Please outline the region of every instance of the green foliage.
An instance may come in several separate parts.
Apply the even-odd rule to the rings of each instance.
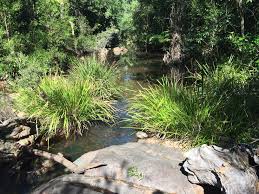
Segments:
[[[220,136],[233,134],[234,139],[251,137],[251,130],[254,134],[254,118],[257,113],[256,106],[258,101],[257,94],[258,84],[259,52],[258,23],[259,13],[258,8],[259,2],[254,0],[245,0],[239,4],[235,1],[199,0],[101,0],[1,0],[0,7],[0,79],[8,77],[15,89],[21,90],[21,103],[24,107],[28,107],[27,115],[38,117],[41,121],[46,133],[51,135],[63,130],[63,134],[68,135],[71,127],[80,131],[84,122],[94,119],[110,120],[111,116],[105,117],[105,110],[111,115],[110,101],[120,95],[117,80],[118,75],[116,67],[107,67],[94,59],[84,60],[73,60],[87,55],[101,48],[117,46],[122,43],[137,47],[141,50],[164,51],[174,44],[172,34],[176,33],[179,37],[184,57],[196,60],[214,63],[227,56],[233,55],[242,65],[233,66],[231,62],[215,67],[205,67],[200,75],[196,73],[194,86],[187,87],[164,79],[159,86],[152,87],[139,94],[134,101],[131,111],[133,115],[133,120],[145,130],[156,131],[169,136],[189,137],[197,143],[202,142],[218,142]],[[51,77],[55,73],[67,73],[70,63],[75,63],[67,77]],[[86,106],[80,96],[89,101],[100,100],[100,104],[92,103],[94,107]],[[49,101],[42,97],[43,92],[54,101]],[[75,112],[80,109],[77,115],[70,115],[66,111]],[[132,64],[129,59],[125,58],[121,62]],[[29,94],[33,96],[34,102],[30,102]],[[88,110],[94,117],[86,116]],[[64,105],[57,103],[60,98]],[[232,107],[239,107],[234,112]],[[97,113],[93,111],[96,106]],[[46,75],[50,77],[42,79]]]
[[[145,0],[139,0],[139,3],[138,3],[135,11],[133,16],[134,32],[137,35],[134,37],[132,37],[134,42],[141,48],[149,46],[153,47],[152,46],[153,44],[159,48],[161,45],[157,40],[162,38],[164,33],[165,32],[169,30],[170,26],[168,16],[169,18],[170,13],[170,9],[173,1],[169,0],[162,1],[156,0],[149,1]],[[167,36],[166,39],[168,38]],[[164,45],[167,46],[169,45]]]
[[[189,53],[193,53],[196,57],[201,56],[203,57],[210,56],[217,54],[220,44],[224,41],[225,37],[225,32],[229,29],[227,29],[231,19],[231,12],[230,14],[231,8],[228,10],[224,9],[229,6],[227,2],[207,1],[197,0],[193,0],[188,8],[188,13],[186,17],[188,17],[188,23],[187,21],[184,27],[190,29],[185,32],[183,32],[186,39],[186,43],[185,43]]]
[[[171,45],[167,44],[170,42],[166,36],[165,41],[155,41],[158,37],[162,38],[165,31],[172,35],[176,30],[178,34],[180,34],[183,41],[183,46],[186,56],[197,58],[201,58],[207,61],[216,59],[231,52],[228,37],[233,32],[236,34],[242,34],[241,29],[243,26],[245,31],[244,33],[252,38],[258,34],[258,13],[258,2],[254,1],[250,1],[244,2],[240,5],[235,1],[199,0],[190,0],[186,1],[176,0],[166,0],[162,1],[156,0],[139,0],[139,3],[135,10],[133,23],[136,36],[131,37],[134,41],[141,49],[145,48],[150,50],[167,48]],[[240,18],[245,18],[244,27]],[[160,42],[163,44],[158,44]]]
[[[220,143],[221,138],[227,137],[237,141],[247,140],[259,134],[253,132],[256,127],[255,122],[255,118],[258,113],[254,107],[258,105],[259,99],[258,92],[250,91],[250,86],[253,73],[248,70],[244,70],[234,66],[230,63],[226,63],[219,67],[214,71],[196,77],[197,81],[194,85],[186,87],[178,83],[172,82],[164,78],[160,84],[143,90],[133,100],[130,110],[130,114],[133,122],[142,130],[161,134],[167,137],[174,137],[189,140],[195,145],[205,143]]]
[[[235,55],[239,56],[240,60],[245,61],[250,61],[254,62],[259,68],[259,36],[250,36],[248,35],[244,36],[240,36],[233,33],[232,33],[229,35],[229,39],[232,44],[234,48]]]
[[[177,83],[173,83],[166,79],[164,79],[158,86],[152,87],[145,89],[133,99],[132,105],[130,109],[130,113],[132,117],[133,122],[140,125],[140,130],[148,131],[154,133],[158,133],[170,137],[190,138],[194,141],[198,141],[198,138],[202,136],[201,133],[205,133],[203,126],[206,125],[210,117],[210,114],[214,111],[214,107],[209,106],[209,104],[205,102],[200,104],[199,98],[199,94],[195,91],[191,89],[186,89],[181,85]]]
[[[252,67],[241,68],[239,64],[235,64],[234,62],[230,60],[217,68],[213,73],[207,70],[203,79],[203,86],[201,86],[204,93],[204,98],[212,104],[219,99],[221,99],[217,105],[216,109],[214,113],[214,117],[222,121],[224,124],[221,129],[223,130],[222,136],[231,137],[235,138],[237,140],[241,140],[246,141],[250,138],[259,134],[257,133],[251,133],[252,129],[256,129],[256,121],[258,116],[258,112],[257,108],[259,104],[259,91],[257,73],[256,75],[257,70]],[[245,135],[247,139],[243,139]]]
[[[36,89],[26,88],[20,89],[18,98],[16,100],[16,105],[18,109],[24,112],[30,117],[38,119],[41,125],[40,132],[49,138],[55,135],[65,135],[67,138],[70,134],[77,133],[81,133],[91,122],[96,121],[111,122],[114,118],[113,114],[114,110],[112,104],[113,94],[120,92],[115,87],[116,74],[112,74],[116,71],[111,68],[105,68],[104,66],[93,59],[92,59],[78,63],[67,77],[55,76],[46,77],[41,80],[39,85]],[[110,87],[105,90],[103,89],[106,87]]]
[[[14,78],[11,81],[11,85],[15,88],[19,87],[23,87],[23,88],[27,87],[36,88],[39,83],[41,78],[46,75],[52,72],[56,72],[63,69],[61,68],[66,65],[67,57],[62,53],[54,49],[48,51],[42,50],[38,50],[30,55],[25,55],[21,53],[18,53],[14,56],[6,58],[4,62],[5,66],[11,69],[5,72],[10,73],[8,74]]]
[[[20,108],[31,117],[39,119],[41,125],[40,132],[49,138],[53,137],[55,135],[64,135],[67,137],[74,133],[82,133],[82,130],[88,126],[91,121],[102,121],[107,122],[113,120],[113,109],[111,105],[111,102],[102,100],[96,93],[96,88],[99,87],[88,80],[70,82],[64,78],[56,77],[47,77],[42,80],[37,89],[38,90],[26,89],[21,90],[17,102]]]
[[[6,71],[5,70],[5,66],[2,64],[0,64],[0,79],[4,77]]]
[[[149,39],[149,43],[153,45],[167,45],[171,40],[169,31],[164,31],[166,32],[162,32],[161,34],[156,35],[152,35]]]

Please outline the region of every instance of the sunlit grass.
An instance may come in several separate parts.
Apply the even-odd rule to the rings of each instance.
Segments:
[[[81,134],[83,129],[87,128],[91,122],[95,121],[110,122],[114,121],[114,114],[113,99],[120,91],[115,83],[117,79],[117,71],[105,66],[94,59],[88,59],[90,60],[78,62],[71,71],[71,74],[64,76],[50,76],[43,78],[36,89],[26,88],[19,89],[19,95],[16,100],[16,104],[17,108],[25,113],[30,117],[36,118],[40,124],[40,132],[48,138],[57,135],[64,135],[67,137],[72,134],[78,133]]]
[[[165,79],[157,86],[150,87],[140,92],[133,100],[132,105],[130,109],[130,113],[132,117],[132,121],[139,126],[141,130],[148,131],[154,133],[158,133],[167,137],[194,138],[198,138],[204,131],[204,126],[207,121],[210,117],[211,113],[215,109],[205,102],[201,103],[199,94],[194,90],[188,89],[177,83],[170,82],[168,79]]]

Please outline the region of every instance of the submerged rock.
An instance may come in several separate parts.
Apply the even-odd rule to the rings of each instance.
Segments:
[[[77,193],[103,193],[135,194],[150,193],[167,193],[188,194],[203,193],[203,188],[199,186],[190,183],[185,175],[180,171],[181,166],[179,165],[184,159],[183,154],[178,150],[165,147],[161,145],[138,143],[129,143],[123,145],[113,146],[85,154],[74,162],[77,165],[82,168],[86,168],[90,164],[101,163],[106,164],[95,168],[89,169],[83,175],[72,174],[59,177],[36,189],[32,194],[41,194],[45,193],[52,194],[59,194],[64,193],[68,194]]]
[[[215,146],[211,146],[203,145],[203,146],[192,149],[187,152],[186,155],[187,158],[183,164],[184,169],[187,174],[189,181],[196,184],[204,184],[213,186],[217,187],[221,189],[222,193],[231,194],[252,194],[257,193],[257,187],[258,178],[254,166],[256,166],[253,160],[254,157],[251,150],[247,147],[238,146],[232,149],[225,149]]]

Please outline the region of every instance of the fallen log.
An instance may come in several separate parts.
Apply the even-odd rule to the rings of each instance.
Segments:
[[[102,166],[106,166],[106,164],[100,163],[92,163],[87,165],[86,167],[82,168],[65,158],[64,158],[62,154],[54,154],[44,151],[36,149],[34,149],[30,150],[30,152],[37,156],[43,157],[56,162],[64,166],[70,171],[77,174],[82,174],[87,170],[95,168]]]

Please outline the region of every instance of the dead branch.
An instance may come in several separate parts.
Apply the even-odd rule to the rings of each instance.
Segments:
[[[50,160],[52,160],[58,163],[63,165],[64,166],[69,170],[74,173],[78,174],[82,174],[83,173],[87,170],[103,166],[106,166],[106,164],[94,163],[90,164],[85,168],[81,168],[77,165],[63,157],[63,155],[61,154],[54,154],[44,151],[36,149],[31,150],[31,152],[35,155],[46,158]]]
[[[30,151],[34,154],[34,155],[46,158],[50,160],[52,160],[60,164],[61,164],[67,168],[72,172],[79,174],[83,172],[84,172],[84,170],[79,168],[78,166],[65,158],[60,154],[54,154],[44,151],[36,149],[34,149]]]

